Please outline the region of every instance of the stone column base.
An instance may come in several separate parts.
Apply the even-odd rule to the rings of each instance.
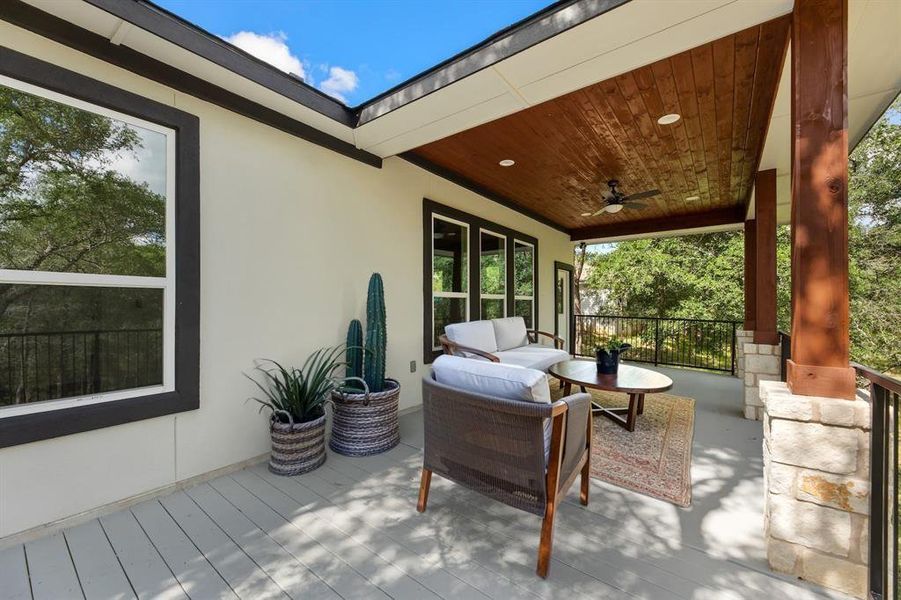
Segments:
[[[782,381],[761,381],[759,387],[764,417],[765,535],[768,561],[771,568],[861,598],[866,597],[868,572],[869,446],[870,406],[863,391],[855,400],[794,395]]]
[[[753,340],[753,332],[742,331],[743,337],[737,337],[736,344],[741,346],[740,360],[741,368],[739,372],[744,384],[744,415],[747,420],[763,420],[763,407],[760,397],[759,386],[762,381],[779,381],[781,374],[781,345],[758,344],[746,340]]]

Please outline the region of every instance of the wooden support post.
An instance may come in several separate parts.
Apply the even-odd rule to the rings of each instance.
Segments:
[[[792,90],[792,306],[791,359],[787,364],[787,383],[794,394],[850,398],[855,395],[855,376],[849,362],[848,225],[847,200],[848,166],[847,0],[796,0],[793,11],[791,72]]]
[[[778,343],[776,297],[776,171],[772,169],[757,173],[755,181],[755,245],[754,270],[756,277],[755,291],[756,295],[754,325],[754,343],[774,345]]]
[[[756,281],[756,222],[753,218],[744,222],[744,317],[743,330],[748,331],[755,331],[756,301],[757,294],[755,289]]]

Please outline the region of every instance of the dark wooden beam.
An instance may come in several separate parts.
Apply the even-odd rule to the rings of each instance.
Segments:
[[[757,279],[756,270],[756,222],[753,218],[744,222],[744,315],[743,330],[748,331],[754,331],[756,326],[755,320],[756,314],[756,283]]]
[[[855,372],[849,365],[848,215],[847,208],[848,164],[848,92],[847,69],[848,11],[847,0],[796,0],[793,13],[791,74],[792,88],[792,312],[791,359],[787,364],[787,382],[793,393],[852,399],[855,394]]]
[[[756,283],[754,287],[756,296],[755,311],[754,342],[760,344],[778,344],[776,296],[776,169],[757,172],[755,179],[755,269]]]
[[[690,229],[722,225],[738,224],[744,222],[745,206],[732,206],[699,213],[669,217],[665,217],[592,226],[570,230],[571,241],[591,240],[641,234]]]

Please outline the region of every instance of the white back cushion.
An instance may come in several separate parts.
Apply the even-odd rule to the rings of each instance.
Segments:
[[[469,391],[498,397],[506,399],[548,403],[552,402],[547,377],[543,372],[514,365],[507,365],[447,355],[442,355],[436,358],[432,366],[436,380],[445,385]]]
[[[503,351],[528,345],[529,343],[526,326],[523,318],[519,316],[500,319],[495,319],[491,320],[494,330],[498,350]]]
[[[448,325],[445,328],[445,332],[449,340],[458,344],[491,353],[496,352],[498,348],[492,323],[487,321],[478,321],[466,322]]]

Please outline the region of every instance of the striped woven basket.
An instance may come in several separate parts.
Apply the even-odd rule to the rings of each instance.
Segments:
[[[323,415],[315,420],[301,423],[282,423],[273,419],[271,426],[271,441],[272,447],[269,465],[269,470],[275,474],[288,476],[297,475],[311,471],[322,465],[326,461],[325,438],[326,415]]]
[[[333,392],[332,397],[334,407],[330,443],[331,449],[337,453],[348,456],[366,456],[382,453],[396,446],[400,440],[398,424],[398,403],[401,385],[396,380],[386,379],[386,389],[381,392],[369,394],[369,401],[367,405],[365,394],[350,394]]]

